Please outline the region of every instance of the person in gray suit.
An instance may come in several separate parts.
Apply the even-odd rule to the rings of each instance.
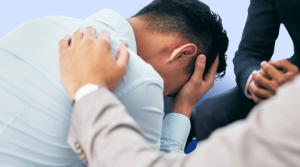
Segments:
[[[172,154],[165,154],[151,147],[133,119],[128,114],[125,107],[111,92],[121,79],[125,73],[129,57],[125,45],[121,46],[117,61],[113,58],[107,33],[100,32],[97,40],[93,33],[85,34],[91,39],[87,42],[81,39],[72,48],[68,44],[69,38],[60,40],[60,68],[62,80],[70,99],[86,84],[90,83],[98,85],[98,89],[90,92],[75,100],[68,139],[69,146],[79,154],[81,158],[88,166],[131,167],[189,167],[204,166],[217,167],[221,166],[234,167],[255,167],[262,166],[295,167],[300,165],[300,131],[294,128],[300,126],[299,100],[300,96],[300,76],[279,88],[278,93],[273,97],[255,107],[247,118],[215,131],[208,139],[198,143],[198,147],[192,154],[184,155],[176,153]],[[202,76],[197,80],[198,84],[194,83],[189,85],[191,91],[195,89],[202,90],[197,92],[198,96],[204,96],[200,92],[205,92],[211,88],[202,83],[213,83],[217,62],[212,67],[212,71],[206,81],[202,80]],[[206,61],[198,61],[196,65],[197,72],[203,73]],[[79,67],[82,71],[73,72]]]

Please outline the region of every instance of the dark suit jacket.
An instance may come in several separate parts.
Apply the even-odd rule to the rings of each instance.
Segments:
[[[289,61],[299,67],[300,67],[300,0],[252,0],[248,10],[248,16],[245,28],[242,36],[242,40],[239,46],[239,50],[237,51],[234,60],[233,58],[234,68],[236,79],[237,84],[244,92],[246,83],[249,76],[253,70],[260,70],[260,63],[264,60],[270,60],[273,54],[275,42],[278,36],[279,32],[280,24],[283,23],[291,37],[294,44],[294,55],[288,59]],[[287,58],[291,55],[287,55],[286,54]]]

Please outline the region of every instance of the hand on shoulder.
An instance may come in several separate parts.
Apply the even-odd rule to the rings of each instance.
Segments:
[[[73,34],[72,38],[69,36],[67,36],[59,42],[60,62],[60,71],[62,82],[71,101],[73,101],[73,97],[76,91],[82,86],[88,83],[96,84],[106,88],[113,91],[126,73],[128,61],[129,61],[129,54],[127,50],[127,43],[122,43],[120,47],[118,55],[116,59],[114,57],[111,50],[110,38],[109,33],[105,31],[101,31],[96,39],[96,30],[92,27],[88,27],[84,29],[80,28]]]

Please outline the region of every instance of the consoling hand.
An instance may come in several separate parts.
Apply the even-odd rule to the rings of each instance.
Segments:
[[[298,76],[299,72],[299,70],[297,66],[296,66],[286,59],[282,59],[284,60],[274,61],[269,61],[269,63],[265,62],[266,63],[262,63],[262,68],[271,79],[279,86],[283,85],[284,83],[292,81]],[[274,67],[280,70],[281,71],[278,71],[274,70]],[[282,71],[282,70],[286,71],[284,74]]]
[[[211,67],[208,73],[203,77],[204,69],[205,69],[206,59],[205,55],[202,54],[197,57],[197,59],[195,63],[195,70],[192,76],[189,81],[185,84],[171,101],[170,108],[171,112],[175,113],[179,113],[184,115],[190,118],[191,114],[193,108],[200,99],[214,86],[214,82],[217,69],[219,64],[219,60],[218,56],[217,56],[215,61]]]
[[[278,88],[277,85],[272,82],[271,83],[271,78],[269,78],[265,72],[261,69],[260,71],[255,71],[253,74],[252,79],[250,82],[248,87],[251,94],[252,98],[254,101],[254,102],[259,103],[275,95],[277,88]]]
[[[60,71],[62,82],[66,90],[70,100],[73,101],[73,97],[77,90],[82,86],[89,83],[97,84],[110,90],[113,91],[126,73],[128,61],[129,61],[129,54],[127,50],[127,43],[122,43],[120,47],[117,59],[115,59],[113,55],[111,50],[110,39],[109,33],[105,31],[101,31],[96,40],[96,30],[92,27],[88,27],[84,29],[80,28],[73,34],[72,38],[68,36],[61,40],[59,48],[60,56]],[[69,47],[69,42],[71,44]]]
[[[262,62],[261,67],[261,71],[257,72],[256,71],[253,75],[252,81],[249,86],[249,92],[251,93],[253,100],[257,103],[261,102],[275,95],[278,88],[285,83],[291,81],[293,81],[299,73],[299,71],[298,67],[294,65],[284,58],[283,60],[275,61],[270,60],[269,62]],[[287,72],[285,74],[283,70]]]

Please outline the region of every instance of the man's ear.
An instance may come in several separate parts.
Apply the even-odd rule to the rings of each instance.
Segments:
[[[168,60],[169,62],[175,60],[183,59],[193,57],[197,52],[197,46],[195,44],[189,43],[187,44],[186,44],[178,48],[174,49],[170,56]]]

